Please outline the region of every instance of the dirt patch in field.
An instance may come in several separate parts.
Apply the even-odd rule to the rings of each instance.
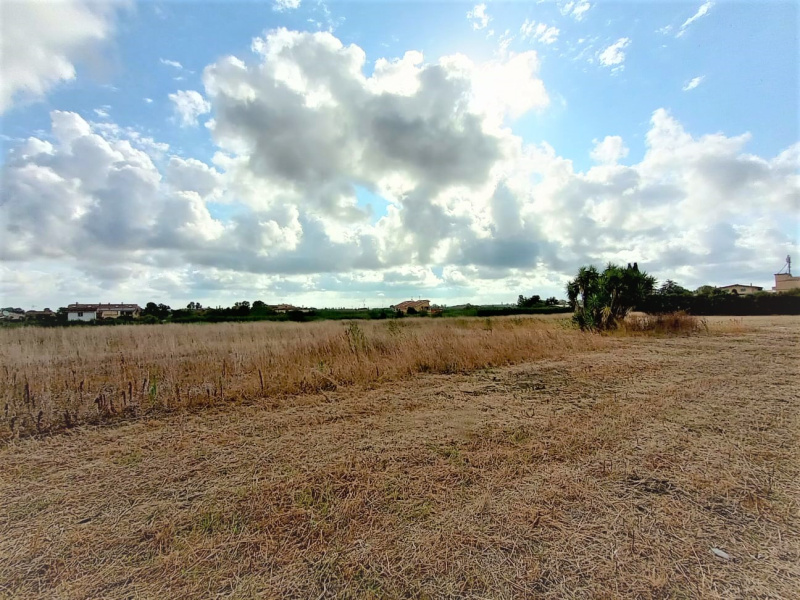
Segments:
[[[611,339],[606,350],[467,374],[422,376],[367,388],[328,391],[284,400],[201,410],[104,428],[76,428],[56,437],[15,441],[0,452],[0,593],[15,597],[95,597],[512,598],[619,597],[792,598],[800,586],[798,415],[800,319],[770,318],[733,322],[727,334],[682,338]]]

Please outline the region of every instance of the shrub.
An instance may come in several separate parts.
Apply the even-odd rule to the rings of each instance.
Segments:
[[[680,311],[672,313],[655,315],[630,315],[620,323],[620,330],[625,333],[684,334],[708,332],[708,325],[706,320]]]
[[[695,315],[728,315],[733,316],[756,315],[775,315],[779,314],[796,315],[800,314],[800,296],[789,293],[763,293],[751,295],[741,296],[721,292],[717,294],[707,293],[695,295],[668,295],[652,294],[636,305],[638,310],[651,314],[663,314],[682,311]]]
[[[634,307],[641,303],[652,293],[655,286],[655,279],[639,269],[636,263],[623,268],[610,263],[601,274],[594,266],[582,267],[575,278],[567,284],[567,292],[570,304],[574,310],[574,320],[582,330],[599,331],[615,329]]]

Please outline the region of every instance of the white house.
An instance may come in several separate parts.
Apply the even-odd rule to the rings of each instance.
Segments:
[[[740,284],[731,284],[733,285],[722,286],[718,288],[718,289],[727,293],[738,295],[749,295],[757,293],[763,291],[763,287],[759,286]]]
[[[84,304],[74,303],[67,306],[67,315],[68,321],[90,321],[100,319],[127,317],[135,318],[139,316],[141,309],[137,304]]]

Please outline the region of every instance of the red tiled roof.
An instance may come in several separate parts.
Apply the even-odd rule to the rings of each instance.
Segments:
[[[409,308],[414,307],[415,309],[419,307],[429,306],[430,302],[429,300],[419,300],[417,301],[411,300],[399,303],[393,307],[397,310],[403,310]]]
[[[92,312],[108,310],[109,311],[132,311],[141,310],[141,307],[137,304],[104,304],[100,303],[96,304],[84,304],[74,303],[67,306],[69,312],[81,311]]]
[[[724,289],[741,287],[759,289],[759,290],[763,289],[763,287],[744,284],[732,284],[730,285],[722,286],[718,289]]]

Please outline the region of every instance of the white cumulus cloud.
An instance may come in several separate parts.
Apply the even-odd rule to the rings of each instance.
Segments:
[[[294,10],[299,8],[301,4],[301,0],[274,0],[273,5],[273,10],[280,12],[290,10]]]
[[[183,67],[181,63],[177,61],[161,58],[159,60],[161,64],[162,64],[178,69],[183,69]]]
[[[549,45],[557,41],[560,32],[558,28],[554,26],[549,26],[543,23],[536,23],[535,21],[526,19],[520,29],[520,33],[523,39],[527,39]]]
[[[481,61],[455,54],[430,62],[414,49],[368,66],[365,50],[328,34],[277,29],[255,39],[247,55],[222,57],[206,67],[193,115],[215,113],[206,130],[219,151],[209,163],[190,156],[168,156],[168,146],[113,122],[91,123],[73,112],[53,111],[49,131],[12,144],[0,168],[0,277],[20,304],[35,296],[74,301],[76,292],[99,298],[109,292],[136,301],[176,298],[218,302],[279,295],[294,303],[343,305],[355,298],[403,298],[418,293],[443,301],[500,301],[514,298],[524,289],[559,291],[580,264],[635,261],[658,276],[675,278],[688,287],[725,280],[768,281],[777,257],[796,252],[800,189],[800,143],[770,157],[748,152],[749,135],[694,135],[666,110],[657,109],[643,130],[644,155],[631,161],[623,138],[609,135],[587,150],[594,163],[584,170],[545,142],[530,144],[514,133],[513,118],[548,105],[535,51]],[[359,202],[359,189],[384,198],[388,207],[375,216]],[[50,273],[43,290],[10,273]]]
[[[117,3],[88,2],[80,0],[64,0],[57,2],[14,1],[2,2],[0,25],[0,114],[10,108],[16,100],[34,99],[39,98],[60,82],[68,81],[76,78],[76,63],[90,56],[97,51],[99,44],[109,39],[113,33],[114,19]]]
[[[592,6],[587,0],[571,0],[565,3],[560,3],[559,7],[562,15],[568,16],[566,15],[572,16],[575,20],[580,21],[583,19]]]
[[[707,14],[714,5],[714,1],[708,1],[699,7],[695,14],[687,19],[680,27],[675,37],[682,37],[685,33],[688,27],[693,23]]]
[[[619,39],[615,42],[607,47],[598,54],[598,59],[603,66],[612,66],[621,65],[625,62],[626,55],[624,50],[630,45],[631,41],[628,37]]]
[[[682,88],[683,91],[689,91],[694,89],[698,87],[702,83],[706,76],[697,76],[688,81]]]
[[[590,155],[592,159],[601,164],[613,164],[628,154],[629,150],[624,144],[623,139],[619,136],[606,136],[602,141],[597,142]]]
[[[196,126],[200,115],[209,113],[211,109],[211,104],[205,100],[199,92],[192,90],[181,90],[168,95],[169,100],[173,103],[173,107],[180,120],[182,126]]]
[[[476,4],[471,10],[467,12],[467,19],[472,20],[473,29],[477,30],[481,30],[486,28],[490,22],[491,18],[486,11],[486,4]]]

